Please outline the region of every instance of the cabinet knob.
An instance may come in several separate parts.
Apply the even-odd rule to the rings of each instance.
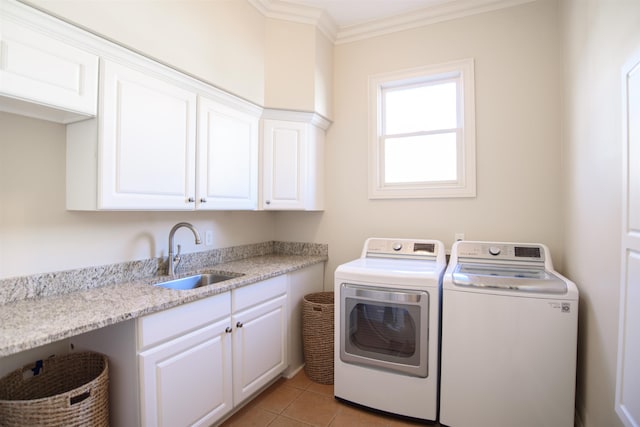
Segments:
[[[207,201],[207,199],[205,198],[201,198],[200,201],[202,203],[206,203]]]
[[[243,323],[239,321],[236,323],[236,327],[238,328],[242,328],[243,327]]]
[[[270,200],[266,200],[265,203],[268,205],[270,205],[271,201]]]
[[[225,330],[226,333],[231,333],[232,331],[232,329],[229,325]]]
[[[187,203],[193,203],[195,202],[195,198],[191,197],[189,197],[187,201],[189,202]]]

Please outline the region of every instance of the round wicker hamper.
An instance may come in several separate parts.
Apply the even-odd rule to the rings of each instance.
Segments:
[[[19,369],[0,379],[0,426],[74,426],[109,427],[108,365],[107,358],[101,354],[89,352],[80,352],[46,359]]]
[[[303,348],[305,364],[305,372],[310,379],[321,384],[333,384],[334,376],[334,292],[320,292],[306,295],[303,300]]]

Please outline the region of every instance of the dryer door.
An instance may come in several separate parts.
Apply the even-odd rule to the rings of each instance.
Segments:
[[[340,292],[340,357],[343,362],[375,367],[421,377],[428,377],[428,344],[429,294],[425,291],[405,290],[349,284],[342,284]]]

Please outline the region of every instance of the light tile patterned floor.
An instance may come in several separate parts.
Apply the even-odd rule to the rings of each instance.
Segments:
[[[319,384],[312,381],[302,371],[291,379],[280,379],[229,419],[223,423],[221,427],[307,427],[311,426],[326,427],[385,427],[418,426],[422,424],[371,412],[338,402],[333,398],[333,386]],[[437,427],[439,424],[431,425]]]

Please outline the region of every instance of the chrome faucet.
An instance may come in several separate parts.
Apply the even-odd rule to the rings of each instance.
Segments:
[[[201,241],[199,233],[195,227],[191,224],[186,222],[180,222],[173,226],[169,234],[169,241],[168,264],[168,269],[167,274],[171,276],[175,275],[175,270],[180,262],[181,261],[180,252],[181,247],[177,244],[177,253],[174,257],[173,249],[174,243],[174,235],[176,231],[180,228],[185,227],[190,229],[193,233],[195,237],[195,244],[201,244]]]

